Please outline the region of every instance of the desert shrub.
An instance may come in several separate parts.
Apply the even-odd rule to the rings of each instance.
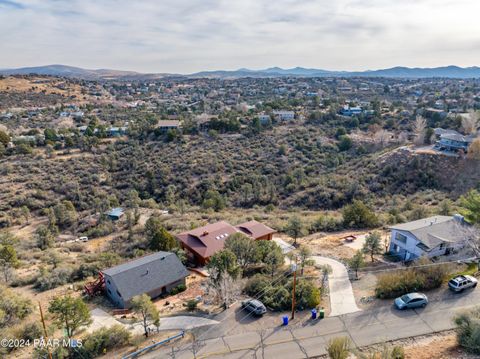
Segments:
[[[349,357],[350,353],[349,348],[350,350],[350,340],[346,337],[338,337],[330,340],[327,345],[326,350],[327,348],[328,357],[331,359],[346,359]]]
[[[101,268],[98,262],[94,262],[96,263],[83,263],[72,272],[71,277],[72,280],[82,280],[89,277],[96,276]]]
[[[37,290],[43,291],[55,288],[62,285],[66,284],[70,282],[72,277],[73,271],[71,268],[62,267],[60,268],[56,268],[49,272],[43,271],[37,279],[34,286]]]
[[[32,341],[41,337],[43,333],[39,323],[35,322],[27,322],[29,323],[19,324],[15,326],[6,328],[2,330],[2,334],[1,338],[17,339],[22,340],[20,339]],[[11,347],[0,347],[0,358],[6,358],[8,354],[18,349],[18,347],[13,346]]]
[[[245,286],[244,291],[248,295],[256,297],[258,293],[262,292],[266,287],[270,285],[271,281],[270,278],[260,274],[256,274],[248,280]]]
[[[171,290],[170,294],[173,295],[175,295],[182,292],[186,290],[186,285],[182,284],[179,285]]]
[[[444,280],[448,272],[448,267],[445,265],[428,265],[432,263],[427,258],[414,262],[414,266],[423,266],[421,267],[414,267],[403,270],[395,271],[386,273],[379,276],[375,290],[376,296],[379,298],[394,298],[410,292],[425,290],[429,290],[440,287]]]
[[[17,330],[17,338],[21,338],[27,340],[33,341],[35,339],[41,338],[43,334],[43,330],[38,322],[29,322],[20,326]]]
[[[393,359],[404,359],[405,355],[403,347],[399,346],[394,346],[391,350],[390,354],[390,358]]]
[[[22,277],[16,277],[10,284],[11,287],[21,287],[34,284],[36,281],[38,277],[37,275],[28,275],[30,276]]]
[[[342,220],[329,215],[325,215],[327,216],[321,216],[314,221],[310,226],[309,231],[310,233],[314,233],[322,231],[335,231],[339,230],[343,228],[343,224]]]
[[[114,232],[115,230],[115,225],[113,222],[108,221],[104,222],[103,222],[95,227],[91,228],[86,231],[85,236],[92,238],[102,237],[110,234]]]
[[[248,280],[243,292],[252,297],[259,298],[265,305],[273,310],[285,310],[291,308],[292,291],[293,281],[287,279],[283,280],[273,279],[269,276],[258,274]],[[316,307],[320,302],[320,290],[316,287],[314,282],[309,280],[301,279],[297,281],[296,294],[296,308],[300,310]]]
[[[121,325],[115,325],[109,328],[103,327],[89,334],[83,338],[82,347],[78,348],[70,353],[68,357],[72,359],[92,359],[105,354],[110,350],[120,348],[129,344],[131,337],[130,332]]]
[[[297,308],[302,310],[308,308],[314,308],[320,304],[321,297],[319,288],[315,286],[314,282],[303,279],[300,279],[297,284],[296,291],[296,302]]]
[[[480,308],[478,305],[477,307],[461,313],[457,315],[454,319],[454,321],[457,326],[457,340],[460,346],[462,346],[468,352],[476,354],[480,354]]]
[[[197,300],[193,299],[192,299],[188,301],[187,302],[187,308],[189,311],[193,311],[197,308],[197,304],[198,304]]]
[[[343,208],[343,222],[346,227],[363,228],[369,228],[376,227],[379,222],[377,217],[373,211],[362,202],[355,199],[352,204],[348,205]]]
[[[32,312],[32,304],[30,300],[21,296],[17,294],[11,290],[5,287],[0,285],[0,328],[14,324],[23,319]]]

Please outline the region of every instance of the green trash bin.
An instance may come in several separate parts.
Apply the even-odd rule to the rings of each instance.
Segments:
[[[319,319],[323,319],[325,315],[325,312],[323,308],[322,307],[319,311]]]

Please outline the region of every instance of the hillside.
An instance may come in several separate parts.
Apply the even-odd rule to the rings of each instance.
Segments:
[[[388,210],[395,197],[402,201],[408,195],[414,203],[425,205],[436,204],[445,198],[455,200],[469,189],[480,184],[480,162],[435,155],[417,155],[401,150],[387,151],[383,156],[376,152],[359,157],[349,154],[337,154],[332,146],[326,143],[318,147],[315,141],[322,133],[312,130],[303,132],[276,131],[255,137],[225,137],[213,140],[201,136],[174,143],[152,142],[141,144],[134,141],[114,143],[97,149],[94,154],[56,156],[52,157],[18,158],[23,166],[16,166],[13,158],[1,160],[4,193],[0,201],[0,212],[25,205],[33,211],[51,205],[61,199],[70,199],[78,209],[92,209],[98,199],[116,198],[122,203],[132,189],[137,190],[143,199],[152,198],[165,206],[204,205],[207,200],[220,196],[228,206],[240,208],[271,205],[286,209],[292,207],[315,210],[336,210],[356,199],[362,199],[381,212]],[[285,154],[279,155],[280,147],[286,148]],[[424,197],[424,193],[436,194]]]

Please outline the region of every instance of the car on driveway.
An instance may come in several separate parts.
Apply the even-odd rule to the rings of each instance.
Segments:
[[[243,301],[241,304],[242,308],[256,316],[261,316],[267,312],[266,308],[264,304],[258,300],[254,299],[248,299],[250,300]]]
[[[421,293],[409,293],[395,299],[394,303],[397,308],[401,310],[406,309],[411,309],[415,308],[424,307],[428,304],[428,299],[426,295]]]
[[[448,283],[449,288],[453,291],[456,292],[461,292],[466,289],[471,288],[473,288],[477,286],[478,281],[475,277],[468,275],[461,275],[451,279]]]

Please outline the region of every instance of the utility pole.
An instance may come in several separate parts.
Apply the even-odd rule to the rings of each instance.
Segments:
[[[292,306],[291,319],[293,320],[295,317],[295,307],[296,303],[295,302],[296,284],[297,266],[297,256],[295,256],[295,260],[294,275],[293,281],[292,296]]]
[[[42,323],[44,331],[45,338],[46,340],[48,353],[49,355],[49,359],[52,359],[52,354],[50,348],[48,344],[48,336],[47,332],[44,318],[43,313],[42,307],[40,301],[38,301],[41,318]]]

